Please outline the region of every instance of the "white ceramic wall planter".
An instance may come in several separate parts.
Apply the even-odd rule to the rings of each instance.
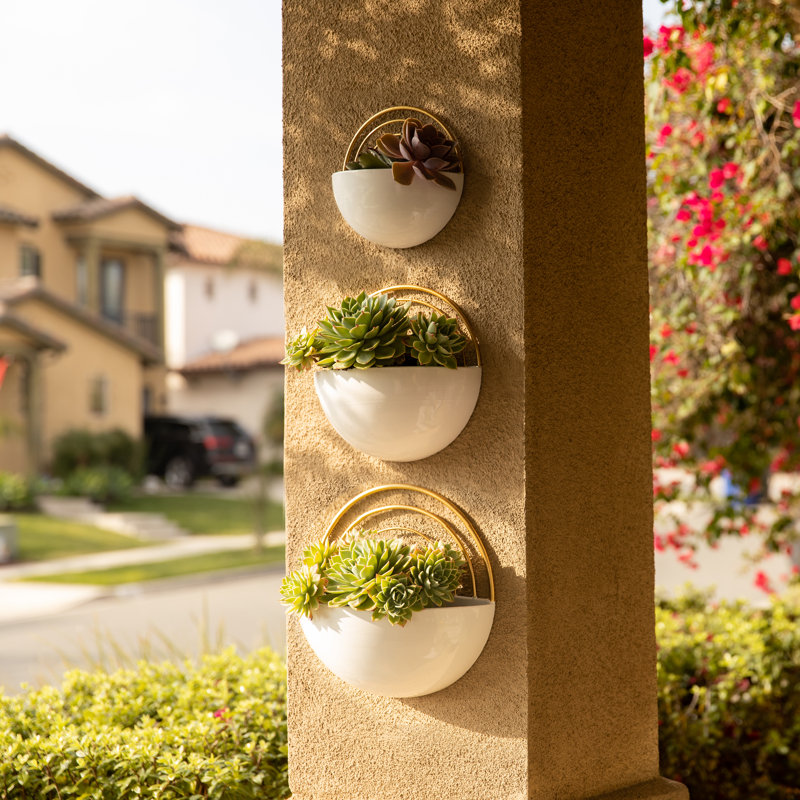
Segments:
[[[373,694],[392,697],[415,697],[436,692],[454,683],[470,669],[484,648],[492,626],[495,604],[489,600],[458,597],[455,605],[418,611],[405,626],[392,625],[386,620],[371,621],[371,612],[342,608],[322,607],[314,612],[313,619],[301,618],[302,629],[310,646],[328,669],[346,683]]]
[[[422,244],[437,235],[451,219],[461,199],[465,175],[458,173],[449,175],[456,187],[455,191],[422,179],[416,179],[408,186],[396,183],[390,169],[369,169],[337,172],[331,176],[335,200],[344,219],[356,233],[376,244],[391,248],[408,248]]]
[[[442,367],[403,366],[341,371],[321,370],[314,374],[315,389],[326,417],[340,436],[358,450],[384,460],[406,462],[426,458],[448,446],[461,432],[471,417],[480,392],[482,370],[480,366],[463,367],[453,370]]]
[[[448,223],[460,203],[464,184],[463,164],[460,172],[446,172],[447,177],[455,184],[455,190],[443,187],[423,177],[415,176],[409,185],[403,185],[394,180],[391,169],[374,169],[346,170],[347,163],[357,159],[361,151],[383,127],[402,125],[404,117],[397,118],[397,114],[418,118],[427,125],[426,118],[450,140],[456,141],[441,121],[429,112],[411,106],[396,106],[380,111],[363,123],[351,141],[342,169],[332,175],[332,185],[335,201],[345,221],[357,233],[373,243],[390,248],[408,248],[422,244],[437,235]],[[460,159],[457,144],[452,152]]]
[[[442,450],[455,440],[469,421],[477,403],[482,381],[482,369],[479,343],[464,312],[452,301],[437,291],[413,285],[385,287],[374,294],[405,292],[426,294],[450,306],[460,320],[475,353],[476,366],[461,366],[456,369],[434,366],[407,366],[341,370],[321,369],[314,372],[314,385],[322,408],[329,422],[339,435],[355,448],[369,455],[388,461],[405,462],[424,459]],[[427,301],[416,299],[416,303],[439,310]]]
[[[393,625],[386,619],[372,621],[370,612],[323,606],[314,611],[313,619],[301,617],[301,626],[309,644],[322,663],[338,678],[361,690],[387,697],[416,697],[440,691],[458,680],[471,668],[482,652],[489,637],[495,613],[493,573],[486,549],[471,522],[451,501],[430,490],[403,484],[393,484],[369,489],[353,498],[339,511],[326,530],[325,537],[332,538],[344,517],[363,500],[385,492],[409,492],[426,496],[443,505],[458,522],[459,531],[452,522],[429,510],[409,505],[378,506],[360,515],[342,532],[346,535],[371,518],[390,512],[417,513],[439,525],[438,538],[454,539],[467,560],[473,596],[458,596],[453,605],[416,611],[405,626]],[[484,564],[489,598],[477,597],[477,582],[470,552]],[[403,530],[420,533],[413,528],[382,528],[382,531]]]

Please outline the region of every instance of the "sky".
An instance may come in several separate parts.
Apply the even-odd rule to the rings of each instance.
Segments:
[[[282,238],[280,0],[0,0],[3,43],[0,52],[0,133],[8,133],[30,149],[105,196],[135,195],[172,219],[279,242]],[[645,23],[657,28],[664,13],[660,0],[643,0]]]
[[[282,238],[280,0],[0,0],[3,41],[0,51],[0,133],[8,133],[30,149],[105,196],[135,195],[172,219],[280,242]]]

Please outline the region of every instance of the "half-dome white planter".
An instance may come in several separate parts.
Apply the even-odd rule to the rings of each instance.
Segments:
[[[325,666],[342,680],[360,689],[379,695],[393,697],[415,697],[436,692],[452,684],[469,670],[484,648],[494,620],[495,602],[481,598],[457,597],[454,605],[440,608],[429,608],[415,613],[404,627],[390,624],[386,619],[371,621],[371,612],[324,606],[315,611],[312,619],[301,617],[301,625],[309,644]]]
[[[387,461],[412,461],[425,458],[445,448],[460,434],[472,415],[480,392],[482,369],[479,365],[456,368],[404,366],[345,370],[317,370],[314,375],[315,388],[325,414],[337,433],[358,450]]]
[[[438,185],[431,181],[416,177],[408,186],[395,182],[391,169],[364,169],[335,172],[332,177],[334,197],[345,221],[360,235],[377,244],[392,248],[408,248],[424,243],[440,232],[452,217],[460,201],[463,189],[464,173],[447,173],[456,186],[455,191]]]

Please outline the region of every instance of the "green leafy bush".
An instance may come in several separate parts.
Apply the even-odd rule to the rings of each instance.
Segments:
[[[137,670],[124,670],[111,674],[76,671],[66,674],[61,690],[50,687],[11,698],[0,698],[0,800],[16,800],[51,797],[112,800],[265,798],[279,800],[288,796],[285,703],[285,667],[273,653],[265,649],[243,658],[229,650],[219,655],[205,657],[199,666],[139,663]]]
[[[661,604],[657,611],[660,758],[662,775],[686,783],[692,797],[704,800],[787,800],[800,798],[800,601],[775,602],[768,610],[753,610],[737,603],[706,610],[692,596],[686,600]]]
[[[102,504],[120,502],[130,498],[134,484],[130,474],[120,467],[110,466],[99,466],[76,469],[65,480],[61,490],[64,495],[87,497],[96,502]]]
[[[75,470],[86,467],[111,466],[121,468],[133,476],[140,476],[142,471],[143,449],[141,444],[122,429],[117,429],[96,433],[83,429],[71,429],[55,439],[53,446],[52,472],[57,477],[66,478]]]
[[[32,509],[35,505],[36,487],[34,481],[22,475],[8,472],[0,472],[0,511],[16,511]]]

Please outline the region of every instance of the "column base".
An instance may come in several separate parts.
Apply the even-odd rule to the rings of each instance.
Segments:
[[[682,784],[663,778],[657,779],[593,798],[590,800],[689,800],[689,793],[687,788]]]

